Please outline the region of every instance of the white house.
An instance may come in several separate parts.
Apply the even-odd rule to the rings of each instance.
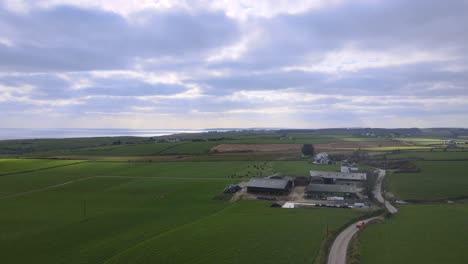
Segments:
[[[314,164],[330,164],[331,162],[331,161],[327,153],[323,152],[316,154],[313,161]]]

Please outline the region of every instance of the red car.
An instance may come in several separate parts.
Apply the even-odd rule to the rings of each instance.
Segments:
[[[365,224],[365,222],[360,222],[356,224],[356,227],[359,228],[363,227]]]

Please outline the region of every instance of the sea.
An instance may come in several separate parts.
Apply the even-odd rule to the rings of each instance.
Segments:
[[[212,131],[223,131],[218,129],[214,130],[206,129],[96,129],[92,128],[88,129],[78,128],[8,128],[0,128],[0,140],[15,139],[32,139],[55,138],[103,137],[120,136],[126,136],[147,137],[169,135],[179,133],[196,133]]]

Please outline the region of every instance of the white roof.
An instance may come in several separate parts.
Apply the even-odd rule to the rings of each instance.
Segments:
[[[317,177],[327,178],[332,179],[337,179],[354,180],[358,180],[362,181],[366,180],[366,173],[345,173],[339,172],[319,171],[310,171],[310,176]]]

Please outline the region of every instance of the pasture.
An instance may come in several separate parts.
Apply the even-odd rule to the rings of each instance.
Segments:
[[[47,168],[67,165],[74,164],[80,162],[75,160],[54,160],[32,159],[0,159],[0,175],[4,174],[15,173],[26,171],[38,170]]]
[[[359,236],[359,240],[361,247],[361,264],[371,264],[378,263],[382,264],[401,263],[414,263],[437,264],[443,263],[458,264],[468,263],[468,252],[466,248],[468,241],[468,203],[453,205],[409,205],[401,206],[399,213],[388,220],[384,223],[371,225],[365,228]]]
[[[468,175],[465,173],[468,166],[468,161],[417,161],[416,164],[422,171],[413,173],[393,173],[386,177],[388,189],[396,195],[399,199],[410,200],[430,200],[447,199],[468,196]]]
[[[324,208],[292,210],[270,208],[270,202],[240,202],[234,204],[213,198],[228,184],[239,181],[230,177],[234,174],[242,174],[255,167],[259,168],[260,163],[244,161],[224,161],[220,162],[88,162],[25,173],[0,176],[0,244],[2,261],[6,263],[126,263],[200,263],[245,263],[253,259],[257,263],[311,263],[317,254],[327,226],[331,229],[337,228],[351,218],[359,216],[359,212]],[[307,173],[310,165],[306,162],[285,162],[263,163],[262,170],[278,170],[291,173],[298,170]],[[37,162],[47,164],[49,160],[38,160]],[[27,164],[31,160],[19,160]]]
[[[292,210],[272,208],[265,202],[250,202],[244,201],[227,207],[215,214],[192,223],[151,238],[113,257],[105,263],[109,264],[132,263],[285,263],[312,263],[317,255],[320,244],[326,233],[327,224],[330,230],[336,229],[349,219],[359,216],[358,212],[350,210],[318,209],[298,209]]]
[[[440,150],[438,151],[414,151],[404,152],[396,154],[387,155],[387,158],[392,159],[415,159],[436,160],[456,160],[467,159],[468,161],[468,151],[447,151],[445,152]]]

